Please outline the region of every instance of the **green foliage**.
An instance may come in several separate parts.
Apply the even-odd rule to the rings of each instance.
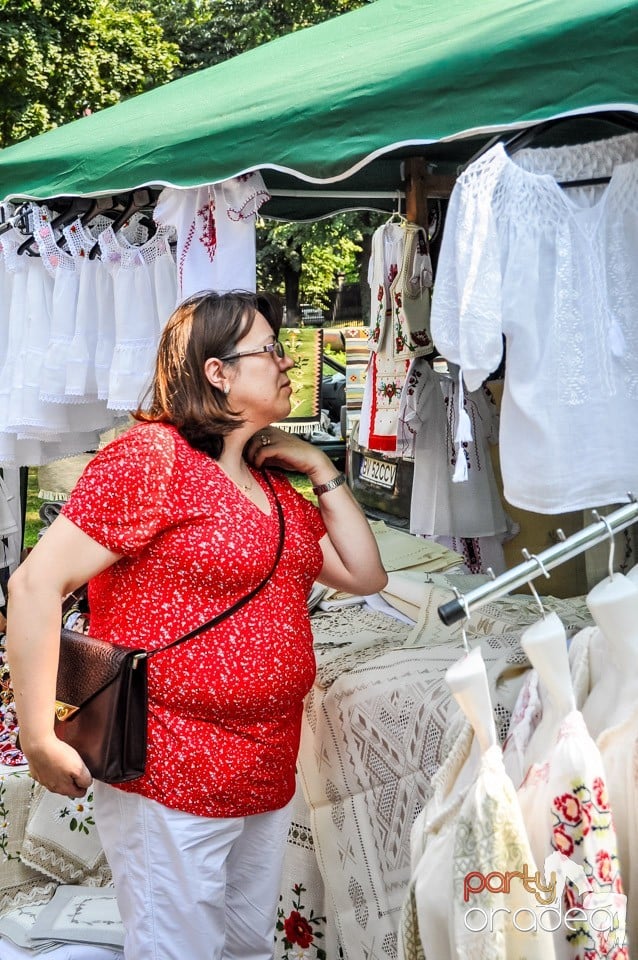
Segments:
[[[361,252],[362,235],[358,214],[342,214],[333,218],[312,223],[283,223],[257,226],[257,261],[258,283],[263,288],[284,294],[287,277],[290,271],[300,274],[299,300],[326,309],[329,305],[328,292],[336,286],[337,276],[342,275],[345,282],[358,282],[358,257]]]
[[[161,84],[170,79],[178,59],[177,47],[167,41],[151,10],[140,4],[136,10],[121,0],[0,0],[0,143],[3,147],[84,115]]]
[[[217,63],[283,35],[320,22],[363,5],[366,0],[198,0],[144,0],[164,29],[165,37],[178,45],[180,50],[180,74],[188,73]]]

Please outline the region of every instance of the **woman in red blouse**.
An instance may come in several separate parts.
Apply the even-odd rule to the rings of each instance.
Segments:
[[[278,552],[279,530],[276,496],[286,524],[283,551],[271,578],[250,602],[213,629],[149,661],[149,717],[147,766],[142,778],[115,786],[94,782],[97,825],[112,871],[125,930],[126,960],[267,960],[271,957],[288,807],[294,792],[303,698],[313,683],[315,666],[306,600],[314,580],[357,594],[371,594],[385,586],[386,578],[369,524],[328,457],[311,444],[270,426],[290,413],[290,360],[277,339],[282,317],[273,298],[238,292],[220,295],[209,291],[186,300],[172,315],[162,335],[148,408],[136,411],[138,423],[99,453],[88,465],[65,508],[10,580],[7,644],[23,747],[34,778],[56,793],[79,798],[92,780],[78,753],[54,736],[53,723],[61,600],[88,579],[92,636],[150,650],[160,647],[231,606],[266,577]],[[318,509],[295,491],[280,469],[306,473],[318,497]]]

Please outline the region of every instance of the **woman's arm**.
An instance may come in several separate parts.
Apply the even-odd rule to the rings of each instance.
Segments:
[[[99,544],[64,516],[58,516],[9,580],[6,646],[20,732],[20,744],[28,760],[32,776],[50,790],[68,796],[81,796],[91,782],[90,774],[76,751],[54,735],[54,710],[62,600],[69,593],[118,560],[119,556]]]
[[[320,542],[324,559],[323,566],[318,578],[325,585],[355,594],[370,595],[382,589],[387,584],[387,575],[382,565],[376,541],[366,517],[345,483],[319,495],[318,504],[327,532]],[[314,486],[322,486],[340,474],[326,454],[306,441],[285,432],[270,427],[261,431],[249,442],[247,455],[257,467],[272,465],[306,474]],[[262,435],[269,441],[265,446],[262,441]]]

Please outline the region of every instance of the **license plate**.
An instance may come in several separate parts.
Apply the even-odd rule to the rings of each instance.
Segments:
[[[379,460],[364,455],[360,470],[360,478],[372,484],[388,488],[393,488],[395,483],[396,476],[397,464]]]

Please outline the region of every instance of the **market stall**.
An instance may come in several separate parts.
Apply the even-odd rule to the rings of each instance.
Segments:
[[[601,172],[590,166],[570,180],[626,179],[625,199],[635,190],[637,87],[638,10],[636,2],[490,2],[478,8],[457,0],[444,6],[407,0],[379,0],[365,8],[276,42],[1,152],[0,185],[6,229],[0,226],[8,311],[1,329],[16,347],[16,362],[1,411],[7,469],[93,448],[97,432],[112,426],[142,382],[127,382],[133,339],[151,356],[169,301],[199,285],[213,285],[238,248],[244,273],[230,285],[254,283],[254,216],[301,220],[358,207],[395,211],[400,197],[408,222],[422,228],[428,224],[427,200],[450,197],[463,167],[465,191],[454,238],[441,253],[449,310],[472,294],[458,330],[450,320],[436,348],[478,385],[499,365],[502,328],[490,314],[497,246],[492,219],[477,217],[467,185],[492,148],[506,152],[510,138],[522,130],[545,130],[536,145],[547,151],[621,137],[624,149]],[[311,908],[334,924],[325,939],[352,960],[362,955],[394,960],[398,950],[399,914],[410,876],[408,837],[411,823],[431,797],[431,780],[445,757],[441,731],[453,718],[453,705],[444,675],[465,650],[460,629],[441,637],[431,588],[417,603],[416,633],[397,638],[398,652],[363,643],[350,661],[337,658],[329,684],[320,677],[308,704],[300,773],[305,804],[297,823],[298,837],[309,824],[326,897]],[[75,297],[74,329],[58,328],[57,341],[97,351],[99,330],[77,304],[101,282],[113,298],[112,316],[142,286],[154,311],[134,338],[121,322],[119,341],[115,327],[109,363],[74,381],[71,349],[62,383],[40,336],[37,303],[58,288]],[[501,625],[502,608],[467,631],[471,639],[481,638],[485,658],[530,673],[520,634],[539,617],[532,600],[514,598]],[[618,376],[613,365],[620,357],[633,376],[633,311],[623,303],[617,308],[607,386]],[[574,504],[560,496],[548,505],[555,525],[559,509],[612,505],[622,491],[594,485]],[[576,321],[555,344],[564,371],[591,343]],[[625,417],[612,388],[615,424],[627,451],[636,449],[637,417]],[[573,633],[590,622],[582,602],[553,608]],[[299,906],[309,873],[292,879],[293,900],[281,903],[284,916]],[[455,429],[451,436],[461,464],[475,433],[464,437]],[[452,289],[453,259],[465,243],[460,290]],[[622,255],[637,238],[629,203]],[[48,371],[49,399],[25,371]],[[119,228],[134,224],[126,240],[129,272],[124,274]],[[520,685],[513,684],[501,709],[507,725]],[[81,272],[72,256],[80,225],[95,228],[80,241]],[[106,265],[114,249],[119,289],[110,288]],[[581,459],[596,458],[585,430],[578,438]],[[528,175],[567,179],[567,174],[551,164]],[[543,494],[543,474],[526,463],[523,472]],[[389,704],[397,709],[403,735],[387,724]],[[518,494],[513,502],[539,510],[548,507]],[[119,226],[93,219],[107,212],[115,216]],[[498,670],[492,678],[492,705],[497,705]],[[463,382],[458,380],[457,411],[463,410]],[[169,237],[176,255],[155,247]],[[531,283],[522,294],[531,301],[539,293]],[[129,364],[113,364],[116,345]],[[30,403],[39,409],[41,420],[33,427]],[[443,316],[436,292],[432,320]],[[588,182],[576,189],[605,189],[605,184]],[[377,429],[382,451],[390,433]],[[416,360],[413,343],[401,362]],[[386,624],[384,636],[394,636],[398,628]],[[430,655],[439,641],[446,655]],[[386,779],[378,771],[393,758]],[[474,261],[471,252],[480,249],[486,258]],[[153,236],[142,233],[150,216]],[[494,321],[484,336],[484,317]],[[282,959],[290,948],[282,937]]]

